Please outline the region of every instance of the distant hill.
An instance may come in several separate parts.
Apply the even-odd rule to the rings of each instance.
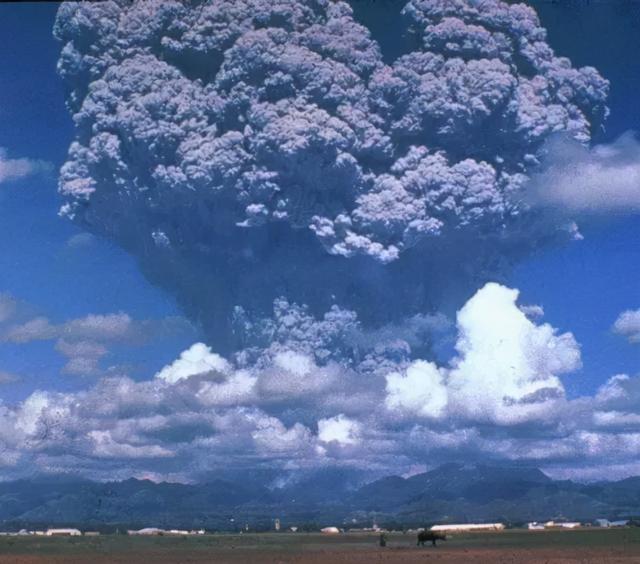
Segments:
[[[555,481],[536,468],[509,468],[484,465],[446,464],[428,472],[406,478],[391,476],[357,487],[350,480],[348,474],[325,470],[305,480],[274,489],[257,484],[218,480],[195,485],[163,483],[132,479],[120,482],[101,483],[71,478],[43,478],[0,483],[0,528],[39,527],[64,524],[92,528],[138,527],[147,526],[233,530],[248,524],[253,528],[270,528],[274,517],[280,518],[283,524],[369,524],[373,521],[411,525],[450,521],[502,521],[514,523],[536,520],[567,518],[587,521],[597,518],[626,518],[640,515],[640,477],[611,482],[581,484],[569,481]]]
[[[404,480],[400,478],[386,479],[371,483],[359,490],[352,498],[356,506],[366,507],[370,511],[379,511],[394,517],[400,522],[439,521],[475,521],[482,520],[515,522],[559,518],[565,517],[588,520],[603,515],[619,515],[622,510],[632,512],[632,508],[612,505],[601,490],[594,490],[589,495],[587,487],[567,481],[554,481],[537,468],[506,468],[478,465],[469,466],[449,464]],[[635,512],[640,510],[638,503]]]

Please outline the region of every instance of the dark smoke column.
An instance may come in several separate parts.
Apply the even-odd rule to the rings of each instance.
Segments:
[[[223,352],[237,346],[230,330],[235,305],[254,316],[269,315],[276,297],[307,304],[317,316],[334,304],[357,311],[365,325],[378,325],[454,303],[489,277],[496,278],[510,262],[537,244],[562,237],[561,227],[531,211],[522,202],[529,174],[538,166],[542,145],[552,134],[561,133],[586,143],[605,115],[606,83],[593,68],[573,69],[569,61],[555,56],[532,8],[495,1],[411,0],[403,10],[412,49],[386,65],[375,38],[355,20],[348,3],[325,0],[228,0],[182,2],[121,0],[96,3],[63,3],[54,31],[63,46],[59,65],[77,132],[59,179],[65,214],[96,234],[109,237],[136,256],[150,280],[175,293],[189,314],[204,325],[214,346]]]

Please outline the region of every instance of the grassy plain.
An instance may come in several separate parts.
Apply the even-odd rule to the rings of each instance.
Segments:
[[[135,537],[108,535],[98,537],[54,538],[32,537],[0,537],[0,564],[188,564],[212,563],[221,564],[299,564],[352,563],[357,564],[382,563],[386,564],[440,562],[448,564],[504,563],[521,564],[565,564],[574,563],[625,564],[640,563],[640,528],[603,530],[587,529],[572,531],[508,531],[496,533],[455,534],[437,547],[417,548],[415,534],[392,533],[387,535],[387,548],[378,547],[378,535],[362,534],[345,534],[333,536],[306,533],[214,534],[197,537]]]

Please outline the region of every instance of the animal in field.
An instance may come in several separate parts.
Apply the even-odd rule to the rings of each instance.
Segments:
[[[425,542],[431,542],[433,546],[437,546],[436,541],[439,540],[446,541],[446,534],[427,530],[418,533],[417,546],[424,546]]]

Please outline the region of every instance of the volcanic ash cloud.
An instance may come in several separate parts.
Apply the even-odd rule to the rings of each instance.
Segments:
[[[554,132],[586,144],[606,113],[607,82],[592,68],[574,69],[567,59],[555,56],[532,8],[498,2],[412,0],[402,10],[411,49],[385,64],[377,40],[356,20],[348,3],[317,0],[219,0],[214,2],[122,1],[62,4],[54,30],[63,47],[59,62],[77,132],[59,181],[66,214],[94,233],[107,236],[138,257],[150,280],[174,292],[191,316],[201,322],[222,351],[241,346],[228,338],[234,305],[253,315],[265,315],[279,296],[308,305],[317,316],[335,304],[358,311],[363,324],[380,325],[448,304],[458,307],[478,286],[536,243],[561,236],[561,229],[524,204],[527,178],[537,168],[543,142]]]

